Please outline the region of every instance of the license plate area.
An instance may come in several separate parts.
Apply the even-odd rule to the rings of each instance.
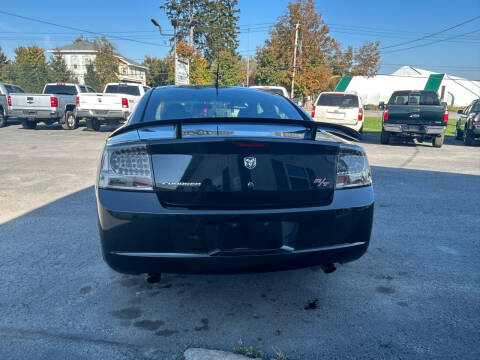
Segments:
[[[107,114],[107,110],[96,110],[95,113],[97,115],[105,115]]]
[[[218,249],[223,251],[246,250],[269,250],[278,249],[283,246],[282,231],[282,225],[280,221],[255,221],[253,222],[229,222],[216,225],[217,239]]]

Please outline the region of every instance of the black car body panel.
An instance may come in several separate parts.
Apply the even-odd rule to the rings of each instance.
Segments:
[[[352,261],[362,256],[368,247],[372,225],[374,197],[371,183],[353,188],[335,189],[340,151],[346,156],[364,156],[363,149],[343,139],[355,135],[338,128],[342,138],[322,130],[320,125],[303,117],[299,120],[269,119],[178,119],[129,124],[112,135],[106,143],[111,152],[133,144],[141,144],[149,155],[152,171],[152,185],[150,190],[136,191],[96,187],[98,215],[103,254],[106,262],[114,269],[120,272],[136,274],[148,272],[197,273],[227,273],[269,271]],[[121,151],[116,156],[124,163],[130,161]],[[145,111],[141,107],[135,111]]]

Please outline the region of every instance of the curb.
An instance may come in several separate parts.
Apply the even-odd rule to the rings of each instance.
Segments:
[[[184,355],[184,360],[252,360],[252,358],[230,352],[223,351],[217,350],[213,350],[198,348],[190,348],[185,351],[183,357]],[[260,358],[256,360],[261,360]]]

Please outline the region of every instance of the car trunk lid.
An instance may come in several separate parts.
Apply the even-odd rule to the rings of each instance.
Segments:
[[[82,109],[107,110],[122,110],[122,98],[126,98],[126,95],[116,94],[92,93],[87,93],[79,95],[79,107]]]
[[[43,110],[41,109],[49,110],[51,107],[51,102],[50,98],[56,96],[52,94],[10,94],[11,99],[12,107],[18,109],[26,109],[35,108],[35,110]]]

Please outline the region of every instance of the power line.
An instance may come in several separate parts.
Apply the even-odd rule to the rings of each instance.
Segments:
[[[416,39],[392,45],[381,48],[380,50],[384,50],[389,48],[401,46],[426,39],[435,35],[437,35],[456,28],[471,22],[480,18],[480,16],[476,16],[463,22],[450,27],[440,31],[426,35]]]
[[[95,35],[106,36],[104,33],[95,32],[82,29],[58,24],[42,20],[28,17],[20,15],[7,12],[0,10],[0,14],[2,14],[22,19],[54,26],[71,30],[78,31]],[[129,38],[122,37],[114,35],[109,35],[110,38],[129,41],[149,45],[165,47],[170,47],[165,45],[161,45],[157,43],[147,42],[137,40]]]

